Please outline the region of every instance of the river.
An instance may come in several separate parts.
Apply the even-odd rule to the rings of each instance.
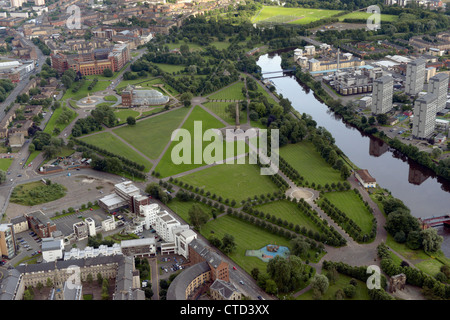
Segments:
[[[450,214],[450,182],[437,176],[430,170],[410,160],[396,151],[391,149],[383,142],[365,135],[358,130],[344,123],[341,118],[329,109],[326,105],[315,98],[313,91],[299,83],[293,75],[271,79],[275,85],[277,93],[290,100],[294,108],[300,112],[311,115],[318,125],[327,129],[335,139],[335,143],[349,158],[356,166],[368,170],[380,186],[389,190],[393,196],[403,201],[410,208],[412,216],[424,218]],[[264,54],[257,61],[263,72],[280,71],[281,56],[277,54]],[[446,256],[450,257],[450,230],[446,230],[442,227],[437,227],[438,233],[444,236],[444,241],[442,248]],[[277,76],[277,73],[270,76]]]

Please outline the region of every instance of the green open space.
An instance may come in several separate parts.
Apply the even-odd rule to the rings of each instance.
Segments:
[[[322,233],[316,224],[299,208],[298,208],[297,204],[292,202],[288,200],[280,200],[256,206],[252,208],[261,212],[267,213],[271,215],[286,221],[295,225],[304,226],[309,230],[316,231]]]
[[[334,284],[330,283],[328,289],[324,294],[320,300],[335,300],[335,296],[336,292],[340,289],[342,290],[349,285],[352,278],[346,275],[338,273],[338,277]],[[345,300],[371,300],[369,295],[368,290],[366,283],[355,279],[357,284],[356,289],[355,295],[351,298],[345,297],[344,301]],[[297,300],[313,300],[313,290],[311,289],[306,292],[298,297]]]
[[[118,99],[116,96],[112,95],[108,95],[102,98],[106,101],[111,101],[115,102],[119,100]]]
[[[252,19],[252,23],[277,23],[306,24],[322,19],[331,17],[343,11],[338,10],[315,9],[307,8],[290,8],[278,6],[264,6]]]
[[[219,117],[226,122],[231,125],[234,125],[236,121],[235,120],[227,110],[228,105],[232,102],[207,102],[202,104],[204,106],[210,110]],[[241,110],[240,113],[240,123],[246,123],[247,121],[247,112]]]
[[[324,160],[311,142],[307,141],[303,141],[295,144],[289,144],[280,148],[280,154],[292,167],[298,171],[300,175],[304,177],[304,181],[308,181],[311,186],[312,181],[316,184],[321,184],[323,187],[326,183],[341,182],[345,181],[341,177],[339,171],[334,169]]]
[[[260,169],[257,165],[246,162],[245,164],[219,164],[184,176],[178,179],[181,181],[208,191],[212,194],[220,195],[224,199],[234,199],[238,204],[249,197],[253,198],[253,196],[275,192],[279,190],[269,177],[260,174]]]
[[[138,122],[133,126],[125,126],[112,130],[118,135],[139,150],[144,154],[151,159],[156,159],[160,155],[164,148],[170,141],[172,132],[177,128],[186,115],[189,109],[185,108],[179,108],[166,113],[149,118]]]
[[[130,109],[119,109],[114,112],[120,124],[126,123],[128,117],[131,117],[129,116],[136,118],[140,115],[140,112]]]
[[[149,107],[153,109],[146,111],[145,111],[141,113],[140,117],[142,117],[154,114],[155,113],[159,112],[165,107],[163,106],[157,106],[153,107]]]
[[[183,65],[175,65],[163,63],[155,63],[153,64],[159,67],[159,68],[165,72],[173,74],[171,73],[175,72],[182,71],[187,67]]]
[[[47,123],[43,131],[52,135],[57,135],[53,133],[53,132],[55,128],[58,128],[61,132],[77,117],[77,113],[69,108],[65,107],[61,107],[54,110],[52,115],[48,122]],[[57,123],[58,119],[65,109],[71,111],[71,116],[68,122],[62,123]]]
[[[152,164],[131,148],[125,144],[112,134],[108,132],[102,132],[100,133],[81,138],[85,142],[99,147],[115,154],[123,156],[139,164],[144,165],[147,171],[151,168]]]
[[[167,206],[172,210],[180,217],[185,221],[188,223],[190,223],[189,215],[189,211],[192,207],[195,204],[199,206],[204,212],[210,214],[212,218],[212,211],[217,209],[215,209],[201,202],[195,201],[181,201],[175,198],[168,203]]]
[[[0,170],[7,171],[11,165],[14,159],[15,158],[0,158]]]
[[[98,81],[97,83],[92,90],[88,90],[89,85],[93,82],[92,81],[86,80],[84,83],[77,92],[73,93],[71,88],[67,89],[65,93],[61,100],[65,101],[67,99],[79,100],[85,97],[87,97],[88,94],[91,95],[96,92],[105,90],[110,84],[110,82],[108,81]]]
[[[177,135],[164,155],[155,170],[157,172],[163,177],[166,177],[194,169],[207,164],[203,158],[205,147],[213,142],[203,141],[203,135],[206,130],[211,129],[215,129],[224,127],[224,124],[210,114],[199,106],[195,106],[182,128],[188,131],[190,135],[190,140],[187,142],[190,143],[190,147],[187,146],[185,150],[180,150],[178,145],[182,146],[181,142],[183,142],[184,137],[180,135]],[[197,127],[202,136],[200,138],[202,143],[195,143],[197,139],[194,127],[200,123],[202,125]],[[183,163],[176,164],[174,157],[184,157],[187,159],[183,159]],[[201,156],[201,161],[196,162],[196,154]],[[184,151],[190,151],[190,157],[184,154]],[[221,146],[227,146],[226,142],[221,141]]]
[[[330,192],[323,193],[323,197],[326,198],[339,209],[343,212],[359,226],[364,234],[370,234],[372,229],[373,221],[373,215],[365,206],[363,200],[361,200],[355,192],[349,189],[348,191]]]
[[[32,152],[31,152],[25,164],[26,166],[32,162],[42,151],[40,150],[36,150]]]
[[[339,17],[339,21],[343,21],[346,19],[357,19],[366,20],[374,14],[370,13],[358,11],[359,12],[352,12]],[[386,22],[390,22],[398,20],[398,16],[394,15],[386,14],[381,14],[380,16],[381,22],[385,21]]]
[[[219,239],[222,239],[225,234],[229,234],[233,236],[236,244],[236,248],[232,253],[228,255],[232,260],[247,272],[250,273],[253,268],[258,268],[262,272],[266,272],[267,263],[257,257],[244,255],[247,250],[257,250],[269,244],[275,244],[289,247],[290,243],[286,238],[276,235],[249,223],[238,219],[230,215],[226,215],[210,221],[203,226],[200,233],[207,238],[214,236]]]
[[[244,88],[246,84],[242,81],[238,81],[225,88],[214,93],[208,96],[209,99],[214,100],[242,100],[246,99],[246,98],[242,92],[242,88]]]
[[[60,184],[52,183],[49,186],[40,181],[37,181],[19,185],[14,188],[11,195],[10,202],[23,205],[30,206],[45,203],[59,199],[65,196],[66,192],[66,188]]]

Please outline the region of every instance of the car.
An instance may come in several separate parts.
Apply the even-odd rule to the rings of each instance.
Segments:
[[[264,300],[264,298],[263,297],[259,295],[257,298],[260,300]]]
[[[238,269],[234,266],[233,265],[233,270],[237,270]]]
[[[18,175],[16,176],[18,177],[22,177],[22,175],[20,174]]]
[[[241,280],[238,282],[242,285],[244,285],[244,282]]]

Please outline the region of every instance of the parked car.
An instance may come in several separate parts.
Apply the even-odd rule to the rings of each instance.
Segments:
[[[237,270],[238,269],[234,266],[233,265],[233,270]]]
[[[242,285],[244,285],[244,282],[241,280],[238,282]]]

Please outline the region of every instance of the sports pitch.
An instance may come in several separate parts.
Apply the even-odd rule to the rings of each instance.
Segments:
[[[343,11],[335,10],[316,9],[304,8],[290,8],[270,6],[264,6],[255,16],[252,20],[253,23],[262,23],[287,24],[285,23],[294,24],[306,24],[322,19],[331,17]]]

